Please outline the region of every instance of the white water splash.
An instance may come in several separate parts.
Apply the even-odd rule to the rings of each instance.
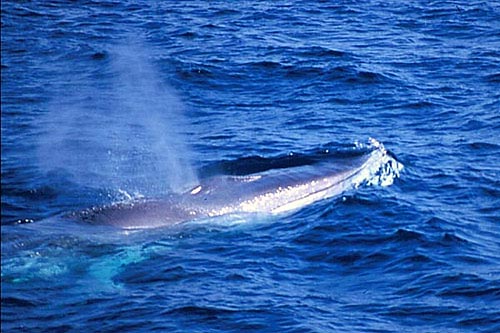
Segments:
[[[369,159],[367,164],[356,183],[356,188],[363,184],[370,185],[370,186],[374,185],[386,187],[392,185],[395,179],[400,177],[400,173],[404,168],[403,164],[398,161],[394,158],[390,156],[382,143],[373,138],[369,138],[369,144],[362,147],[374,149],[371,153],[373,157]]]

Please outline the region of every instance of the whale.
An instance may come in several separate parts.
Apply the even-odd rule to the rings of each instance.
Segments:
[[[293,212],[318,201],[338,196],[365,183],[375,181],[384,186],[392,183],[394,176],[398,177],[402,166],[378,141],[371,139],[368,151],[349,158],[345,158],[340,162],[326,161],[287,168],[272,169],[252,174],[238,176],[232,175],[212,176],[200,181],[198,185],[184,192],[170,194],[160,198],[131,200],[71,213],[71,217],[85,223],[114,226],[125,229],[144,229],[161,227],[222,216],[240,216],[246,214],[268,214],[275,215]]]

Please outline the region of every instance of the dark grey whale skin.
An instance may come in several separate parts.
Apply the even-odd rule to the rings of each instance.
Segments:
[[[154,228],[225,215],[252,213],[267,213],[274,214],[296,210],[316,201],[339,195],[347,190],[358,186],[372,173],[383,167],[384,162],[391,158],[380,144],[364,155],[343,159],[341,163],[324,162],[311,165],[271,170],[246,176],[216,176],[201,181],[199,186],[180,194],[172,194],[160,199],[138,200],[123,202],[101,207],[96,207],[70,214],[73,219],[93,224],[111,225],[125,229]]]

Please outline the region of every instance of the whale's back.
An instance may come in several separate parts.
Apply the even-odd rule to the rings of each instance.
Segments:
[[[398,162],[388,155],[381,144],[371,151],[342,159],[340,164],[330,160],[324,162],[287,168],[273,169],[258,173],[242,176],[221,175],[204,179],[201,184],[182,194],[172,194],[160,199],[134,201],[114,204],[103,207],[94,208],[73,214],[80,220],[96,224],[109,224],[124,228],[150,228],[181,223],[193,220],[230,214],[251,213],[279,213],[298,209],[319,200],[338,195],[349,189],[356,187],[387,170],[387,164],[392,171],[398,172],[400,169],[389,166]]]

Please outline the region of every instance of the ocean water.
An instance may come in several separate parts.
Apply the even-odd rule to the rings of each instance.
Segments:
[[[1,1],[1,214],[2,234],[1,275],[1,332],[500,332],[500,3],[496,1],[156,1]],[[318,159],[358,152],[371,136],[380,141],[405,168],[391,186],[364,185],[290,214],[236,218],[222,218],[157,229],[131,231],[74,223],[59,217],[68,212],[139,198],[151,198],[193,187],[202,178],[215,174],[247,175],[266,169],[312,164]]]

